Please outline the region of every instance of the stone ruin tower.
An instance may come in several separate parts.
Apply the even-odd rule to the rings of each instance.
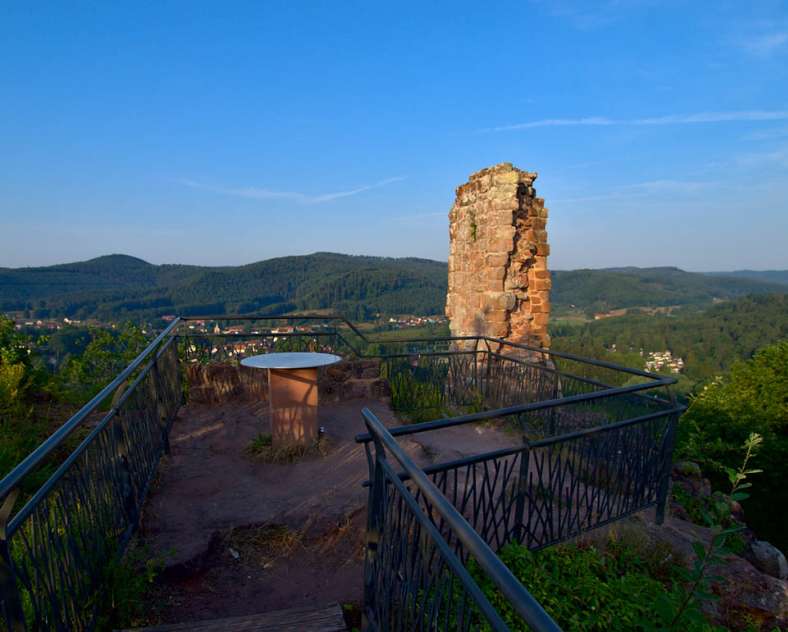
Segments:
[[[452,336],[485,335],[547,348],[550,342],[547,329],[549,316],[551,279],[547,266],[548,247],[546,230],[547,212],[543,199],[536,196],[533,184],[538,175],[515,168],[511,163],[502,163],[474,173],[465,184],[457,188],[455,202],[449,214],[450,250],[448,265],[448,289],[446,309]]]

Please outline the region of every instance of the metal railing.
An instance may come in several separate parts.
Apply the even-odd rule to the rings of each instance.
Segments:
[[[606,362],[485,336],[450,336],[391,340],[367,335],[342,316],[305,314],[288,316],[255,316],[187,317],[181,320],[185,324],[198,319],[207,322],[245,323],[254,333],[220,333],[192,332],[182,327],[178,333],[187,363],[237,363],[243,356],[274,351],[330,351],[351,359],[367,358],[380,361],[382,375],[392,386],[392,406],[398,412],[416,421],[445,417],[481,410],[491,410],[513,405],[605,391],[625,385],[633,387],[630,392],[670,400],[668,388],[676,379]],[[284,327],[264,326],[289,323],[293,331],[283,331]],[[303,326],[320,321],[320,326]]]
[[[384,434],[370,411],[363,411],[369,432],[356,438],[366,446],[370,472],[370,513],[375,513],[383,523],[370,532],[365,603],[371,629],[402,630],[385,605],[394,598],[402,600],[401,592],[420,591],[426,580],[411,568],[396,577],[377,560],[401,557],[402,542],[394,536],[402,530],[401,508],[387,513],[375,505],[384,487],[395,495],[412,494],[419,511],[418,520],[429,522],[435,533],[430,537],[443,539],[464,565],[469,563],[466,546],[442,513],[433,512],[438,492],[441,506],[451,506],[494,553],[513,542],[534,550],[557,544],[645,509],[656,507],[658,523],[663,521],[677,419],[682,407],[632,394],[632,386],[601,393],[593,393],[387,429]],[[388,451],[401,438],[482,421],[517,424],[524,430],[522,444],[420,468],[400,461],[400,470],[380,466],[382,436]],[[550,419],[558,433],[544,438],[541,424],[536,438],[528,439],[534,416]],[[429,603],[431,617],[454,617],[452,602]],[[418,573],[433,574],[429,562],[419,559]],[[424,501],[424,479],[431,483],[429,496]],[[513,609],[518,612],[518,602],[504,592]],[[410,607],[418,609],[428,607],[416,599]],[[625,407],[615,400],[622,397],[630,400]],[[522,628],[522,621],[507,621],[516,628]],[[626,417],[638,406],[642,414]],[[400,537],[411,538],[408,526]],[[525,619],[537,631],[540,624]],[[479,613],[466,615],[476,622]],[[467,581],[457,576],[452,581],[463,583]]]
[[[92,630],[111,566],[120,557],[139,523],[143,503],[162,454],[168,451],[168,431],[181,403],[182,393],[177,346],[172,335],[178,324],[176,319],[125,369],[3,479],[0,485],[0,620],[8,630]],[[63,449],[78,430],[86,434],[50,477],[12,516],[21,484],[57,449]],[[95,424],[94,417],[111,397],[110,407]]]
[[[561,631],[558,626],[446,497],[400,447],[390,433],[370,410],[364,409],[363,414],[375,451],[368,507],[368,543],[365,559],[364,629],[373,630],[476,630],[483,621],[495,631],[507,631],[509,627],[477,583],[472,572],[489,578],[508,600],[523,623],[538,631]],[[398,468],[403,468],[405,476],[398,475]],[[412,483],[412,487],[405,486],[404,479]]]
[[[357,439],[365,443],[370,469],[370,524],[365,599],[367,622],[371,629],[409,629],[414,626],[468,629],[484,619],[495,629],[507,628],[475,583],[475,571],[491,578],[525,621],[539,629],[557,629],[493,553],[506,541],[515,540],[537,549],[650,505],[663,506],[677,409],[666,390],[674,379],[612,364],[482,336],[419,338],[392,341],[369,336],[341,316],[308,314],[288,316],[229,316],[176,318],[130,365],[0,482],[0,619],[9,630],[84,630],[93,627],[110,565],[119,558],[138,525],[142,506],[161,456],[168,451],[169,429],[183,398],[181,364],[236,362],[246,355],[281,350],[327,350],[352,359],[375,359],[392,387],[392,403],[402,416],[429,421],[387,430],[366,410],[367,435]],[[398,446],[395,437],[493,419],[518,427],[527,439],[512,451],[484,454],[419,470]],[[82,439],[51,476],[23,505],[17,499],[20,485],[56,452],[72,445],[76,436]],[[198,333],[187,328],[193,320],[235,322],[260,321],[246,333]],[[615,481],[636,481],[622,490]],[[390,605],[396,603],[403,608],[401,616]],[[110,408],[95,420],[111,397]],[[292,328],[273,326],[288,321]]]

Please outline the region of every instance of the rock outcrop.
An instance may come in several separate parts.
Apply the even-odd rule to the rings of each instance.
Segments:
[[[761,540],[755,540],[750,545],[748,558],[755,567],[762,572],[782,580],[788,579],[788,563],[784,554],[773,545],[768,542]]]

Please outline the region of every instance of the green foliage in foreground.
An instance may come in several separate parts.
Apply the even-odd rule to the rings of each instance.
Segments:
[[[24,402],[35,380],[36,373],[32,364],[28,338],[15,330],[14,322],[0,314],[0,416],[8,416],[20,413],[24,407]]]
[[[102,601],[98,604],[98,613],[96,629],[102,632],[114,630],[120,627],[136,626],[145,621],[146,609],[146,598],[165,565],[165,559],[154,556],[144,547],[133,547],[121,558],[116,557],[104,568]]]
[[[709,632],[724,629],[708,622],[702,612],[702,604],[719,599],[712,591],[712,584],[724,580],[713,573],[732,552],[728,543],[743,528],[735,524],[725,529],[716,516],[701,509],[704,524],[713,528],[708,542],[694,541],[692,564],[687,568],[666,543],[650,543],[646,540],[612,538],[603,551],[593,547],[565,544],[534,553],[513,542],[502,549],[499,557],[564,630],[586,632],[616,630],[643,630],[649,632]],[[744,452],[737,467],[724,468],[730,486],[725,502],[746,500],[753,485],[748,480],[751,475],[763,473],[760,469],[751,469],[750,464],[764,444],[759,434],[751,433],[740,448]],[[510,602],[498,590],[473,561],[469,569],[488,598],[512,629],[524,629]]]
[[[0,315],[0,478],[6,474],[35,448],[46,435],[48,427],[46,420],[38,418],[34,415],[31,400],[32,394],[41,387],[46,378],[46,373],[34,365],[29,339],[16,331],[12,321]],[[51,472],[45,467],[24,484],[23,491],[28,492],[38,486]]]
[[[34,449],[79,406],[84,404],[97,393],[137,356],[149,341],[139,328],[129,324],[121,326],[118,330],[97,329],[90,332],[91,340],[79,357],[70,357],[59,373],[52,374],[45,370],[37,352],[46,339],[34,341],[28,336],[17,332],[12,321],[0,315],[0,478],[6,474]],[[68,438],[64,448],[22,483],[23,496],[33,491],[51,474],[53,463],[80,441],[81,435],[79,431]]]
[[[532,552],[518,544],[509,544],[500,551],[501,559],[564,630],[583,632],[608,632],[612,630],[680,630],[688,632],[709,632],[722,629],[707,623],[694,600],[682,613],[678,621],[670,627],[686,596],[680,582],[679,568],[669,551],[661,547],[641,548],[613,541],[602,551],[594,547],[582,547],[574,544],[560,545],[537,552]],[[513,630],[526,630],[510,603],[478,569],[472,568],[472,572],[490,601]]]
[[[139,355],[150,339],[137,326],[127,323],[115,331],[103,329],[94,331],[90,342],[80,357],[70,357],[55,380],[59,398],[76,404],[83,404],[96,394]]]
[[[391,393],[392,408],[408,420],[412,422],[419,422],[442,418],[449,413],[445,404],[440,384],[430,381],[419,379],[409,370],[401,370],[388,376]]]
[[[728,482],[730,468],[735,468],[740,460],[741,446],[753,432],[764,437],[757,461],[759,468],[765,471],[759,475],[757,487],[753,489],[746,510],[747,522],[761,538],[768,540],[784,550],[788,548],[788,534],[783,527],[788,517],[788,488],[785,484],[785,478],[788,473],[788,339],[763,348],[749,361],[735,363],[729,374],[712,382],[694,399],[680,422],[677,450],[680,456],[699,461],[718,489]]]

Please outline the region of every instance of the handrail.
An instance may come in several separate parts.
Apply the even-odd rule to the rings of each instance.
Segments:
[[[426,499],[453,530],[459,540],[509,601],[517,613],[531,626],[540,631],[561,632],[561,629],[539,603],[523,586],[510,570],[475,531],[467,521],[401,448],[392,435],[370,409],[364,407],[362,414],[370,431],[396,459]]]
[[[285,337],[303,337],[336,336],[350,348],[357,357],[364,357],[363,353],[353,344],[343,336],[339,330],[335,329],[328,331],[279,332],[267,331],[256,334],[240,334],[188,333],[176,334],[183,339],[194,338],[204,339],[223,338],[242,339],[258,338],[262,336]],[[286,320],[288,317],[245,317],[232,316],[219,319],[215,318],[185,317],[180,320],[231,320],[242,319],[253,320],[257,319],[278,320]],[[343,319],[367,344],[369,340],[348,321]],[[289,317],[295,319],[324,319],[324,317],[306,315],[302,316]],[[326,317],[328,321],[334,317]]]
[[[623,372],[654,380],[668,379],[670,384],[676,383],[676,379],[602,360],[582,357],[572,353],[537,347],[523,343],[485,335],[446,336],[423,338],[410,338],[398,340],[387,340],[367,336],[355,325],[351,321],[341,314],[308,314],[264,315],[225,315],[183,316],[178,319],[182,321],[207,320],[322,320],[330,321],[334,320],[339,321],[346,325],[365,342],[371,344],[431,342],[438,341],[482,340],[499,344],[588,364],[595,366]]]
[[[430,474],[509,456],[528,450],[551,445],[592,435],[610,432],[633,425],[686,411],[686,406],[678,405],[676,408],[643,415],[606,425],[600,425],[590,428],[566,433],[552,437],[530,441],[526,441],[523,445],[496,449],[491,451],[426,466],[422,468],[425,474]],[[409,476],[402,472],[397,475],[401,481],[409,480]],[[362,483],[362,487],[370,487],[370,481],[366,480]],[[390,433],[394,428],[386,428]]]
[[[641,370],[632,368],[602,360],[587,358],[566,352],[557,351],[532,346],[504,339],[484,336],[484,338],[490,341],[515,347],[530,351],[549,354],[550,355],[597,366],[625,372],[652,379],[662,377],[656,374]],[[677,381],[675,378],[669,378],[673,384]]]
[[[0,499],[4,498],[56,448],[85,420],[87,416],[107,398],[144,362],[148,355],[154,351],[163,339],[169,335],[178,324],[180,319],[176,318],[120,373],[96,395],[68,420],[55,431],[0,481]]]
[[[430,520],[388,462],[384,458],[380,464],[393,486],[397,490],[417,521],[430,537],[441,554],[449,567],[464,585],[465,590],[469,593],[480,609],[497,632],[508,632],[509,628],[465,567],[431,520]]]
[[[314,320],[338,320],[349,326],[349,328],[366,342],[369,342],[368,338],[350,321],[342,315],[338,314],[328,314],[324,315],[314,314],[261,315],[248,315],[217,315],[195,316],[183,316],[178,319],[182,321],[189,321],[200,320],[204,321],[213,320]]]
[[[396,427],[388,429],[393,436],[407,435],[462,425],[467,423],[487,420],[521,413],[554,408],[568,404],[584,402],[651,389],[661,382],[632,385],[553,399],[495,409]],[[372,439],[371,433],[362,433],[355,436],[356,443],[369,443]]]
[[[101,433],[118,413],[121,407],[129,398],[166,350],[176,339],[170,338],[150,360],[134,380],[97,424],[80,443],[58,467],[55,471],[14,516],[8,525],[8,534],[13,534],[30,514],[34,511],[37,504],[46,497],[55,485],[66,473],[71,466],[90,445],[97,435]]]

